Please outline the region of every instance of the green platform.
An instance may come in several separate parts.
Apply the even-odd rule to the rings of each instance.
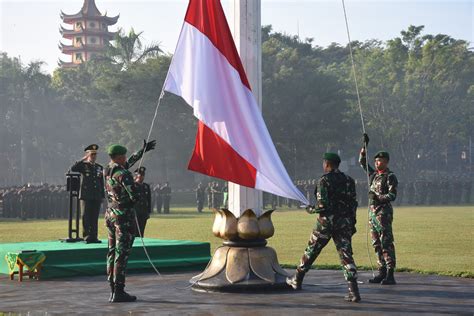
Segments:
[[[56,241],[34,242],[0,244],[0,274],[9,274],[5,256],[7,252],[17,252],[23,250],[32,250],[41,251],[47,256],[43,265],[42,278],[45,279],[78,276],[106,275],[106,265],[107,243],[104,239],[101,244],[86,244],[82,242],[70,243]],[[205,242],[198,242],[178,240],[165,240],[145,238],[144,241],[149,254],[155,266],[162,271],[199,270],[205,268],[210,259],[210,244]],[[139,239],[136,239],[128,263],[128,273],[149,272],[153,269],[148,261]]]

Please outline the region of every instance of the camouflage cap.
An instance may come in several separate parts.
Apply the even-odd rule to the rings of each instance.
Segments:
[[[134,171],[134,173],[139,174],[144,176],[145,174],[145,172],[146,168],[142,166],[142,167],[139,168]]]
[[[121,145],[117,144],[114,144],[109,146],[107,151],[109,155],[125,155],[127,152],[127,148]]]
[[[379,151],[379,153],[378,151],[374,157],[374,159],[379,158],[386,158],[388,161],[390,158],[389,153],[385,151]]]
[[[338,154],[334,153],[333,153],[328,152],[323,155],[323,160],[326,160],[338,163],[342,162]]]

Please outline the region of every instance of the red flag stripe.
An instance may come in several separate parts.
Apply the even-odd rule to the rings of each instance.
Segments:
[[[225,57],[228,61],[239,73],[242,82],[250,91],[251,88],[237,51],[225,16],[219,0],[190,0],[185,18],[185,22],[189,23],[195,27],[208,38],[213,44]]]
[[[240,184],[249,187],[255,187],[257,174],[257,169],[253,166],[241,156],[225,141],[199,120],[194,151],[188,166],[189,170],[199,172],[214,177]]]

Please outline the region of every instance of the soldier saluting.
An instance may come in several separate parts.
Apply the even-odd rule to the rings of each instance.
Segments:
[[[139,198],[132,174],[128,169],[140,159],[144,152],[154,149],[156,141],[152,141],[148,143],[145,141],[142,149],[133,155],[127,160],[126,156],[127,150],[124,146],[118,145],[109,145],[108,152],[111,160],[104,172],[107,192],[108,206],[105,216],[105,223],[108,233],[107,273],[111,291],[110,302],[132,302],[136,300],[136,296],[130,295],[124,291],[126,266],[133,242],[136,227],[134,206]]]
[[[98,145],[92,144],[85,148],[85,156],[71,167],[71,171],[81,173],[81,180],[79,197],[80,201],[80,207],[82,215],[83,232],[83,236],[86,243],[102,243],[97,237],[98,233],[98,219],[102,201],[104,197],[103,167],[100,164],[96,163]]]
[[[394,241],[392,230],[393,210],[391,202],[396,200],[398,180],[394,173],[388,167],[389,159],[389,153],[385,151],[380,151],[374,156],[376,169],[372,168],[367,162],[366,157],[366,150],[369,140],[368,134],[364,134],[364,140],[365,146],[361,148],[359,159],[361,167],[369,173],[369,181],[370,189],[368,194],[369,202],[369,223],[371,231],[372,243],[378,258],[378,275],[368,281],[371,283],[380,283],[384,285],[396,284],[394,277],[394,272],[396,264]]]

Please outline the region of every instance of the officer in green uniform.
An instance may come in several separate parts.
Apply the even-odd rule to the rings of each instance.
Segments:
[[[71,171],[81,173],[80,191],[79,195],[83,226],[83,236],[86,243],[102,243],[97,237],[98,233],[98,219],[102,201],[104,197],[104,187],[103,168],[100,164],[96,163],[98,145],[92,144],[85,148],[86,153],[82,160],[78,161],[71,167]]]
[[[108,234],[107,273],[111,291],[110,302],[132,302],[136,300],[135,296],[130,295],[124,291],[125,283],[125,275],[128,259],[132,246],[135,233],[135,214],[134,205],[138,200],[138,196],[132,174],[128,169],[136,163],[142,156],[144,152],[154,149],[156,141],[153,141],[148,143],[144,142],[143,149],[134,154],[127,160],[126,157],[127,150],[124,146],[118,145],[109,145],[108,152],[111,160],[104,172],[108,206],[105,216],[105,224],[107,228]]]
[[[396,260],[393,233],[392,232],[393,210],[391,203],[396,200],[398,180],[396,176],[388,167],[390,157],[388,152],[384,151],[377,152],[374,157],[376,170],[371,167],[366,160],[366,150],[369,140],[368,136],[364,135],[365,146],[360,151],[359,163],[364,170],[369,173],[370,185],[370,190],[368,194],[369,200],[369,222],[372,238],[372,243],[378,258],[378,275],[368,281],[371,283],[379,283],[385,285],[396,284],[394,277],[394,272],[396,265]]]
[[[348,283],[349,294],[344,298],[348,301],[353,302],[359,302],[361,299],[359,292],[357,281],[357,269],[352,254],[352,236],[355,232],[356,216],[357,205],[355,183],[353,179],[343,173],[338,169],[341,159],[336,153],[325,153],[323,157],[323,169],[325,173],[319,180],[315,190],[316,200],[316,205],[307,207],[308,214],[317,213],[319,214],[316,224],[304,253],[293,277],[287,279],[287,284],[297,290],[301,289],[304,276],[318,256],[322,250],[332,238],[339,254],[345,278]]]
[[[146,168],[143,166],[135,170],[135,183],[138,199],[135,205],[135,209],[137,218],[139,231],[137,229],[136,232],[135,237],[144,237],[145,228],[147,221],[150,217],[151,211],[151,192],[150,185],[144,182]]]

